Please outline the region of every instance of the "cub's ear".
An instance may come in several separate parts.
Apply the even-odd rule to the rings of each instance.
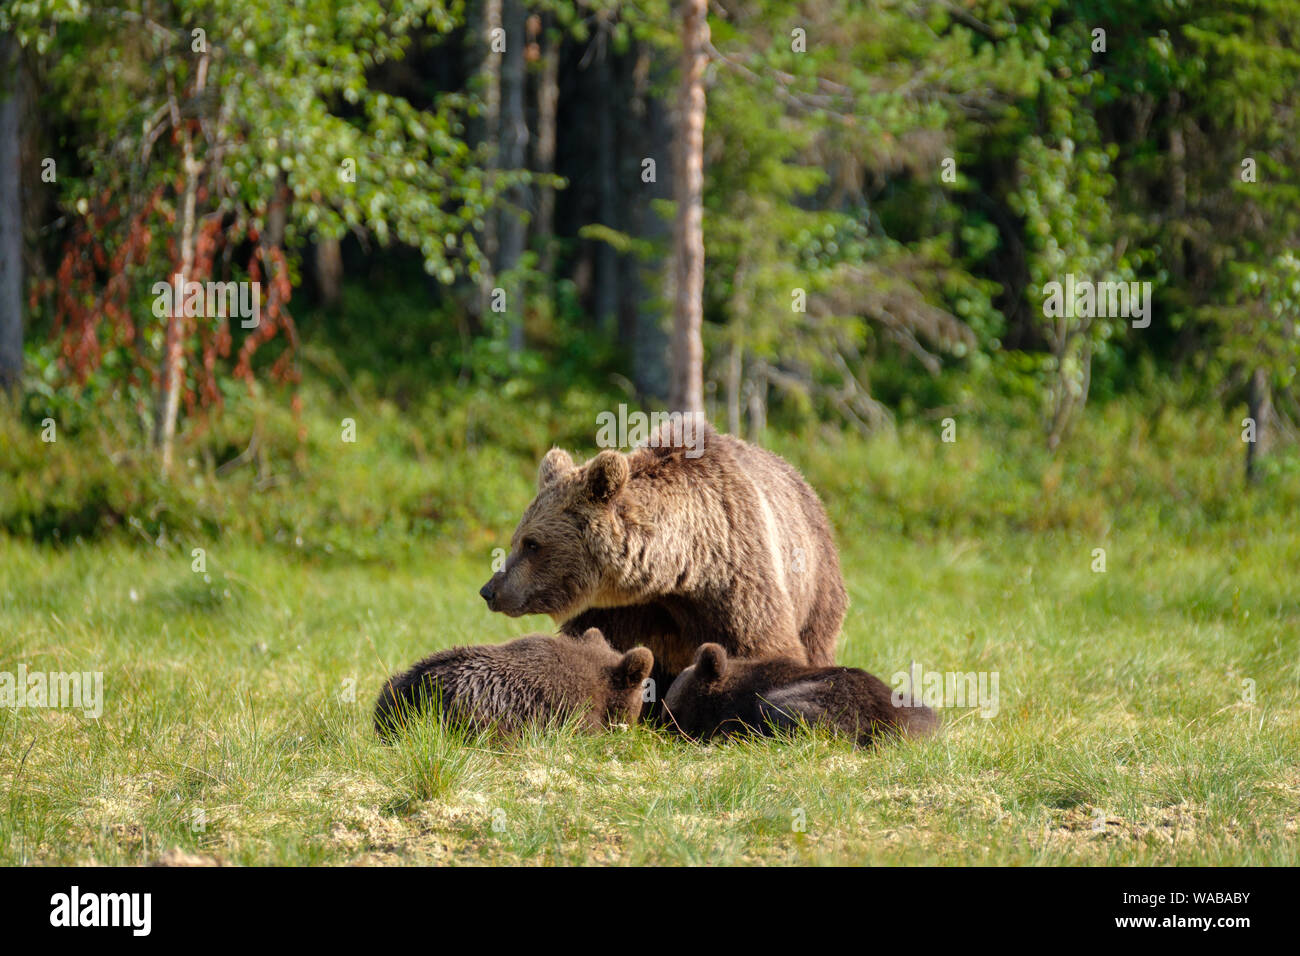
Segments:
[[[585,487],[591,500],[598,504],[605,504],[612,500],[628,481],[630,470],[626,457],[618,451],[608,449],[601,452],[586,465]]]
[[[699,648],[694,661],[695,675],[698,680],[706,684],[714,683],[724,677],[727,667],[727,655],[725,650],[722,646],[715,643],[706,643]]]
[[[602,632],[598,628],[592,627],[587,629],[580,635],[574,637],[573,639],[584,644],[591,644],[608,646],[607,642]]]
[[[539,468],[538,479],[538,490],[542,489],[551,483],[560,475],[574,468],[574,461],[567,451],[557,448],[552,448],[544,457]]]
[[[615,686],[625,688],[640,687],[652,671],[654,661],[652,652],[644,647],[637,647],[623,655],[621,659],[614,669],[614,680]]]

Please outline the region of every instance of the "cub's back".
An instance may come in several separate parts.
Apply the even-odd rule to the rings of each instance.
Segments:
[[[602,678],[603,656],[618,660],[612,651],[602,656],[597,649],[580,646],[576,640],[534,634],[502,645],[456,647],[433,654],[388,681],[376,705],[375,722],[380,735],[386,735],[400,723],[403,711],[416,711],[425,700],[437,703],[440,714],[479,730],[496,726],[506,730],[527,722],[546,722],[577,708]]]
[[[938,718],[930,708],[922,706],[895,706],[891,688],[877,677],[861,669],[846,667],[810,668],[796,677],[770,689],[764,696],[770,706],[799,716],[810,723],[826,723],[845,733],[854,735],[864,747],[882,732],[901,732],[913,737],[927,735],[938,727]]]

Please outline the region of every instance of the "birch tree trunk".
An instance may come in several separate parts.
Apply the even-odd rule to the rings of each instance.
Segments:
[[[674,233],[674,318],[671,345],[670,405],[672,410],[688,413],[703,413],[703,350],[701,334],[704,254],[702,232],[703,134],[706,106],[704,82],[709,36],[707,17],[707,0],[683,0],[683,50],[678,107],[674,193],[677,205]]]
[[[180,396],[184,379],[184,349],[187,330],[184,312],[184,283],[188,282],[193,270],[195,256],[197,192],[203,164],[195,155],[195,134],[192,130],[182,133],[183,166],[186,182],[182,203],[180,245],[181,260],[179,271],[182,291],[172,303],[172,314],[167,318],[162,369],[160,373],[160,386],[155,407],[154,443],[162,473],[167,474],[172,470]],[[195,95],[197,99],[205,90],[209,59],[206,53],[200,57],[196,74]],[[179,107],[173,102],[173,126],[179,128],[181,123]]]

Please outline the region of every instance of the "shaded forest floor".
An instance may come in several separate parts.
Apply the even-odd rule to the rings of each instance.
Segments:
[[[640,727],[596,737],[542,732],[514,746],[455,737],[429,724],[391,748],[376,742],[368,711],[385,675],[438,648],[551,629],[549,620],[491,616],[476,593],[529,497],[536,453],[582,429],[523,425],[506,441],[423,457],[400,438],[421,420],[377,410],[361,420],[361,440],[292,484],[229,474],[195,495],[226,510],[210,524],[173,520],[162,535],[124,520],[119,531],[60,546],[0,535],[0,671],[102,670],[104,715],[92,721],[71,710],[0,709],[0,863],[150,863],[161,859],[229,863],[900,863],[1295,864],[1300,861],[1300,539],[1295,472],[1275,474],[1262,492],[1240,491],[1240,441],[1230,421],[1169,412],[1160,418],[1120,405],[1101,407],[1057,459],[1042,455],[1022,429],[964,428],[949,446],[926,424],[871,442],[823,434],[775,437],[774,445],[806,471],[832,511],[852,601],[838,657],[887,679],[914,661],[925,671],[997,673],[997,714],[947,707],[938,737],[862,753],[822,737],[698,747]],[[463,495],[477,502],[468,512],[419,511],[423,502]],[[307,422],[314,437],[333,428],[333,411]],[[193,571],[193,547],[204,548],[205,572]]]

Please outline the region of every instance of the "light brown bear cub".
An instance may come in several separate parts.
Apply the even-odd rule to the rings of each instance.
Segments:
[[[932,732],[939,723],[932,709],[924,706],[895,706],[888,685],[863,670],[845,667],[813,667],[786,659],[746,660],[732,658],[717,644],[704,644],[697,653],[694,664],[679,675],[663,701],[670,725],[683,735],[702,742],[717,736],[769,735],[793,731],[803,724],[826,726],[838,734],[852,738],[858,747],[867,747],[883,735],[902,733],[918,737]]]
[[[480,591],[491,609],[508,615],[549,614],[567,635],[598,627],[614,647],[625,650],[642,643],[654,652],[660,693],[689,663],[700,644],[715,641],[733,654],[757,658],[781,656],[819,666],[830,666],[847,602],[837,552],[822,503],[796,469],[775,454],[703,425],[691,447],[675,444],[667,425],[646,445],[626,454],[607,449],[579,467],[567,453],[553,448],[540,465],[537,494],[518,524],[505,565]]]
[[[654,664],[651,651],[638,647],[621,655],[612,649],[598,630],[593,628],[578,637],[532,634],[501,645],[459,647],[437,652],[389,680],[378,698],[373,719],[379,736],[388,738],[425,705],[437,704],[441,719],[477,731],[493,729],[508,734],[527,724],[541,724],[578,717],[582,726],[590,730],[638,720],[642,706],[642,687]]]

